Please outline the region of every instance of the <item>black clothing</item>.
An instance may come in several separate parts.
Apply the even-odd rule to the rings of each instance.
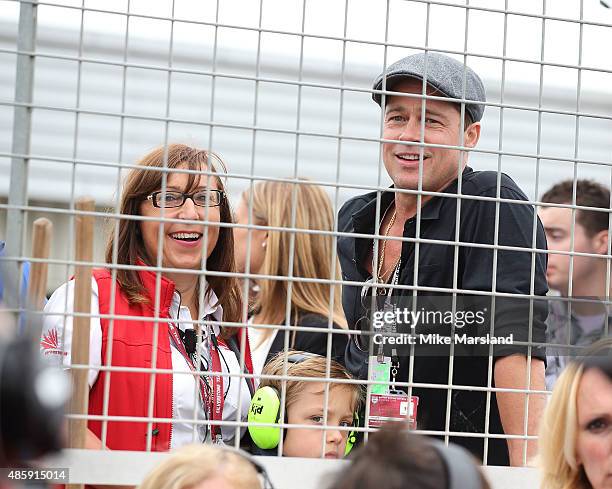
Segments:
[[[327,357],[328,331],[322,332],[297,331],[295,334],[295,343],[292,344],[293,336],[293,332],[286,330],[278,332],[270,347],[266,362],[267,363],[279,352],[284,351],[285,341],[285,333],[289,335],[288,343],[290,349],[318,354]],[[327,330],[328,326],[328,318],[322,315],[314,313],[304,313],[298,317],[298,320],[295,325],[303,327],[314,327]],[[332,359],[344,364],[344,357],[347,345],[348,335],[332,333]],[[333,323],[333,329],[337,330],[341,328],[335,323]]]
[[[496,293],[530,294],[532,255],[535,255],[534,295],[546,296],[546,254],[529,252],[497,249]],[[418,286],[453,289],[455,245],[419,242]],[[458,245],[457,289],[492,292],[494,249]],[[461,198],[459,243],[494,244],[496,202]],[[499,230],[497,243],[501,246],[532,248],[534,210],[531,205],[500,202],[499,207]],[[455,241],[457,210],[457,197],[435,197],[422,206],[419,238],[430,240]],[[486,392],[451,390],[450,431],[485,433]],[[377,191],[350,199],[339,211],[339,232],[375,234]],[[363,282],[371,278],[364,265],[373,244],[372,239],[342,236],[338,238],[338,253],[345,281]],[[495,336],[514,334],[514,341],[529,341],[529,300],[522,300],[522,311],[515,305],[496,297],[494,331]],[[413,388],[413,395],[419,396],[418,429],[445,431],[447,388],[439,388]],[[489,355],[476,354],[467,347],[460,355],[455,349],[452,381],[454,385],[487,386]],[[413,382],[448,384],[449,352],[444,356],[433,356],[416,344],[413,373]],[[462,175],[461,195],[496,197],[498,173],[487,171],[474,171],[467,166]],[[358,321],[367,313],[362,307],[361,286],[343,285],[343,305],[350,329],[356,329]],[[353,336],[349,341],[345,360],[347,368],[357,377],[366,380],[368,373],[368,349],[361,349]],[[403,241],[398,285],[413,285],[415,253],[415,242]],[[542,299],[533,302],[532,343],[544,342],[547,305]],[[508,465],[507,440],[490,438],[488,444],[488,465]],[[501,174],[500,198],[523,201],[528,199],[509,176]],[[482,459],[484,449],[483,438],[451,437],[453,441],[465,447]],[[493,346],[493,359],[518,353],[527,354],[528,346],[512,344]],[[503,433],[494,393],[491,393],[489,433]],[[401,360],[397,381],[408,381],[409,358],[405,355]],[[403,237],[416,237],[416,216],[406,221]],[[381,216],[394,199],[394,192],[383,192],[380,197]],[[546,243],[543,228],[537,220],[536,248],[546,250]],[[532,357],[545,359],[545,349],[534,346],[531,350]],[[457,180],[441,192],[457,194]],[[412,295],[413,290],[395,290],[393,296]],[[433,293],[419,290],[419,296]]]

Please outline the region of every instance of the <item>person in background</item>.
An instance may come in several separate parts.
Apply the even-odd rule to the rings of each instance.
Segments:
[[[253,396],[249,418],[249,432],[255,445],[254,453],[262,455],[276,455],[281,436],[283,436],[282,456],[296,457],[336,459],[341,458],[350,451],[356,438],[349,428],[356,422],[356,414],[361,402],[362,390],[360,384],[334,382],[335,378],[344,381],[353,379],[346,369],[339,363],[322,356],[306,352],[289,351],[279,353],[264,367],[263,374],[274,377],[263,379],[258,390]],[[313,428],[286,428],[282,430],[274,427],[255,426],[251,423],[275,423],[279,421],[283,384],[285,384],[284,422],[293,425],[309,425]],[[290,377],[321,379],[316,381],[298,380],[291,380]],[[285,375],[290,379],[285,382],[279,378]],[[332,379],[328,384],[324,378]],[[329,375],[327,368],[329,361]]]
[[[533,311],[523,295],[546,297],[546,255],[530,251],[534,248],[545,250],[545,235],[532,206],[524,204],[528,197],[508,175],[474,170],[467,165],[470,152],[479,141],[486,97],[484,85],[477,73],[461,61],[439,53],[427,52],[411,55],[387,66],[374,82],[372,97],[382,110],[382,159],[393,186],[385,192],[376,191],[355,197],[345,203],[338,214],[338,253],[345,281],[364,283],[364,287],[347,284],[343,285],[343,305],[350,329],[368,333],[351,335],[345,358],[346,367],[358,378],[372,380],[375,375],[393,381],[439,384],[442,388],[414,387],[411,393],[419,397],[418,429],[455,432],[451,439],[491,465],[522,465],[526,441],[519,438],[490,438],[486,446],[482,438],[460,433],[490,433],[511,435],[534,434],[546,401],[543,396],[501,391],[469,390],[446,389],[447,384],[508,389],[544,390],[544,379],[545,341],[546,300],[533,300]],[[395,286],[417,287],[418,297],[426,299],[436,293],[438,301],[451,298],[451,291],[465,291],[462,300],[476,298],[495,314],[494,321],[468,328],[470,339],[487,342],[489,331],[496,337],[510,337],[512,342],[489,344],[484,348],[459,345],[435,350],[426,344],[415,344],[413,353],[410,347],[372,355],[367,338],[372,337],[367,304],[376,304],[376,314],[391,306],[407,311],[398,303],[413,297],[414,289],[391,289]],[[452,334],[451,330],[419,324],[415,332]],[[527,458],[531,457],[537,448],[535,442],[527,442]],[[384,327],[394,332],[400,321],[390,320]],[[496,298],[494,310],[490,298],[491,291],[505,296]],[[442,313],[452,313],[449,300]]]
[[[21,300],[25,300],[27,296],[30,263],[26,261],[22,263],[21,272],[20,295]],[[2,300],[4,296],[4,285],[3,274],[0,274],[0,300]],[[4,256],[5,241],[0,240],[0,256]]]
[[[21,270],[21,277],[19,297],[20,307],[25,309],[27,300],[30,269],[30,263],[26,261],[22,263]],[[19,315],[18,332],[22,333],[25,326],[25,317],[23,313]],[[0,273],[0,301],[2,301],[4,297],[4,273]],[[5,241],[0,240],[0,256],[4,256]],[[2,272],[5,265],[0,262],[0,272]]]
[[[567,346],[588,346],[612,331],[612,310],[604,303],[610,299],[610,285],[607,281],[609,245],[609,228],[610,190],[604,186],[591,180],[576,180],[575,205],[603,209],[603,211],[544,206],[540,207],[539,216],[545,229],[549,251],[547,269],[547,279],[550,288],[558,291],[562,298],[575,300],[565,301],[551,299],[547,321],[547,342],[557,346],[549,346],[547,354],[546,380],[547,388],[551,390],[557,378],[576,350]],[[573,204],[574,181],[568,180],[557,184],[544,193],[541,199],[542,203]],[[555,251],[585,253],[601,256],[571,256],[567,254],[556,254]],[[570,265],[572,261],[572,273],[570,277]]]
[[[445,446],[441,441],[435,440],[410,432],[405,423],[389,423],[376,432],[371,434],[367,442],[352,455],[350,464],[341,471],[329,489],[377,489],[381,487],[389,489],[490,489],[490,485],[476,464],[476,460],[464,449],[456,445]]]
[[[203,258],[208,271],[234,273],[233,238],[231,227],[218,227],[218,223],[232,223],[232,215],[216,164],[222,164],[219,157],[206,151],[179,144],[172,144],[149,152],[126,177],[121,198],[118,237],[111,230],[106,251],[106,263],[119,265],[115,278],[110,268],[94,270],[92,279],[89,388],[89,415],[101,415],[108,397],[108,416],[143,417],[142,421],[88,421],[87,448],[100,449],[103,424],[107,424],[106,447],[117,450],[146,450],[149,439],[152,451],[164,451],[194,442],[231,442],[240,431],[231,426],[220,426],[204,421],[239,420],[246,419],[252,387],[244,378],[221,375],[240,373],[240,348],[244,349],[244,365],[251,372],[248,338],[239,329],[219,326],[219,320],[240,324],[242,317],[242,302],[239,282],[235,277],[200,273]],[[71,362],[74,279],[55,290],[46,306],[41,344],[42,355],[53,363],[68,366]],[[151,368],[153,359],[157,369],[172,369],[172,374],[125,371],[100,371],[99,366],[127,367],[139,369]],[[167,419],[173,422],[147,422],[148,417]],[[149,398],[153,378],[154,396],[151,412]],[[170,170],[164,183],[162,167]],[[109,379],[109,393],[105,396],[105,382]],[[114,315],[113,320],[99,315]],[[108,361],[110,347],[113,357]]]
[[[178,450],[157,466],[147,475],[137,489],[263,489],[258,473],[262,467],[247,454],[243,452],[226,448],[204,445],[188,445]]]
[[[574,358],[567,365],[556,382],[541,425],[539,459],[539,463],[542,473],[542,489],[608,489],[612,487],[612,339],[608,338],[595,343],[588,349],[584,357]]]
[[[250,321],[249,336],[252,347],[255,372],[259,373],[267,361],[285,349],[286,340],[291,349],[306,351],[326,356],[330,341],[332,358],[342,363],[348,335],[336,332],[347,328],[342,308],[340,286],[326,282],[287,281],[286,277],[309,279],[340,280],[340,267],[334,254],[335,238],[329,234],[282,231],[274,229],[251,229],[236,226],[234,233],[238,271],[250,273],[277,276],[278,279],[256,279],[257,292],[253,294],[252,315]],[[301,179],[296,183],[267,181],[254,184],[251,190],[245,191],[236,210],[236,222],[242,226],[255,225],[276,228],[296,228],[300,230],[332,232],[334,228],[334,215],[329,197],[321,187]],[[256,327],[260,325],[284,325],[290,328],[283,330]],[[315,328],[321,331],[305,331],[291,330],[293,326]],[[250,235],[250,254],[246,254]],[[286,313],[289,300],[289,319]]]

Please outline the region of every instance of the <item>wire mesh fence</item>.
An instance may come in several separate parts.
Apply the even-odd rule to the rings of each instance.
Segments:
[[[68,413],[69,420],[86,419],[102,445],[125,449],[123,429],[140,439],[131,449],[162,450],[191,441],[218,441],[238,445],[249,424],[283,428],[273,450],[291,455],[290,425],[317,434],[316,456],[328,455],[330,432],[339,431],[338,445],[364,437],[402,405],[417,431],[461,443],[489,465],[525,465],[534,452],[538,418],[547,395],[543,359],[551,366],[581,345],[573,338],[572,309],[584,297],[596,298],[596,316],[605,326],[591,327],[589,341],[606,335],[610,289],[609,204],[585,203],[579,182],[588,179],[611,186],[612,62],[605,51],[612,41],[612,11],[595,1],[541,2],[335,1],[83,2],[3,2],[0,6],[0,114],[1,219],[3,232],[7,306],[19,315],[26,306],[19,292],[25,262],[49,264],[48,300],[42,336],[57,363],[70,365],[71,332],[87,322],[85,362],[71,365],[88,390],[84,411]],[[301,361],[286,359],[273,375],[261,370],[275,352],[295,349],[315,348],[325,359],[320,375],[299,374]],[[30,221],[46,215],[55,225],[51,258],[38,260],[30,254]],[[247,420],[258,383],[279,388],[278,420]],[[373,89],[373,79],[399,59],[424,52],[424,76],[386,77]],[[300,421],[288,413],[295,387],[321,397],[322,412]],[[435,62],[443,54],[460,63],[460,92],[451,95],[438,82]],[[600,247],[583,246],[580,236],[586,213],[603,216]],[[92,219],[92,258],[77,259],[76,219]],[[78,308],[73,275],[85,266],[99,270],[81,284],[93,304]],[[485,315],[463,341],[456,336],[468,311]],[[469,66],[483,79],[487,100],[469,94]],[[551,299],[568,335],[550,336],[551,315],[545,319]],[[337,417],[337,384],[350,394],[348,415]],[[569,181],[569,199],[542,195],[560,181]],[[551,212],[564,215],[568,246],[561,245]],[[75,204],[83,195],[95,198],[95,208],[79,209]],[[346,365],[352,376],[334,375],[335,359]],[[196,331],[192,351],[186,349],[188,331]],[[473,119],[473,106],[484,108],[483,120]],[[429,327],[421,321],[428,311],[435,319]]]

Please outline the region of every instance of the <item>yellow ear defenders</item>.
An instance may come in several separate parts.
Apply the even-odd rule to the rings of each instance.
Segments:
[[[350,431],[346,443],[344,456],[347,456],[351,451],[353,447],[357,441],[357,435],[355,431]],[[353,413],[353,422],[352,427],[359,427],[359,417],[357,411]]]
[[[274,388],[270,386],[266,386],[257,390],[252,398],[248,415],[248,420],[249,424],[248,428],[250,436],[257,447],[264,450],[270,450],[275,448],[279,445],[281,429],[277,426],[272,427],[268,426],[254,426],[250,423],[260,423],[275,424],[279,423],[280,417],[280,393]],[[317,358],[321,356],[310,353],[296,353],[288,356],[287,361],[291,364],[297,364],[311,358]],[[349,453],[356,441],[356,435],[354,431],[350,431],[347,439],[345,451],[345,456]],[[353,426],[358,426],[359,420],[357,413],[354,413],[353,420]]]

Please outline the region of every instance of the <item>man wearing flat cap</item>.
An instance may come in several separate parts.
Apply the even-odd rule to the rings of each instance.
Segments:
[[[535,250],[546,250],[544,231],[524,193],[510,177],[500,172],[475,171],[467,165],[470,151],[478,142],[486,99],[484,86],[478,75],[464,63],[439,53],[427,52],[404,58],[389,66],[374,82],[372,98],[383,110],[382,159],[393,184],[387,191],[367,193],[349,200],[339,211],[339,232],[358,235],[345,235],[338,238],[338,251],[343,273],[343,305],[349,325],[354,331],[346,351],[346,365],[358,378],[370,380],[370,413],[378,407],[374,404],[389,400],[380,395],[406,396],[408,392],[418,397],[417,429],[441,432],[491,465],[521,465],[535,453],[535,441],[529,441],[525,453],[525,434],[534,435],[546,400],[542,395],[499,391],[495,389],[544,390],[544,349],[537,344],[545,342],[546,302],[537,298],[546,296],[546,255]],[[435,308],[454,319],[425,324],[425,312]],[[406,308],[423,311],[423,316],[406,325]],[[387,340],[407,331],[410,342],[390,344]],[[508,440],[502,435],[524,436]]]

